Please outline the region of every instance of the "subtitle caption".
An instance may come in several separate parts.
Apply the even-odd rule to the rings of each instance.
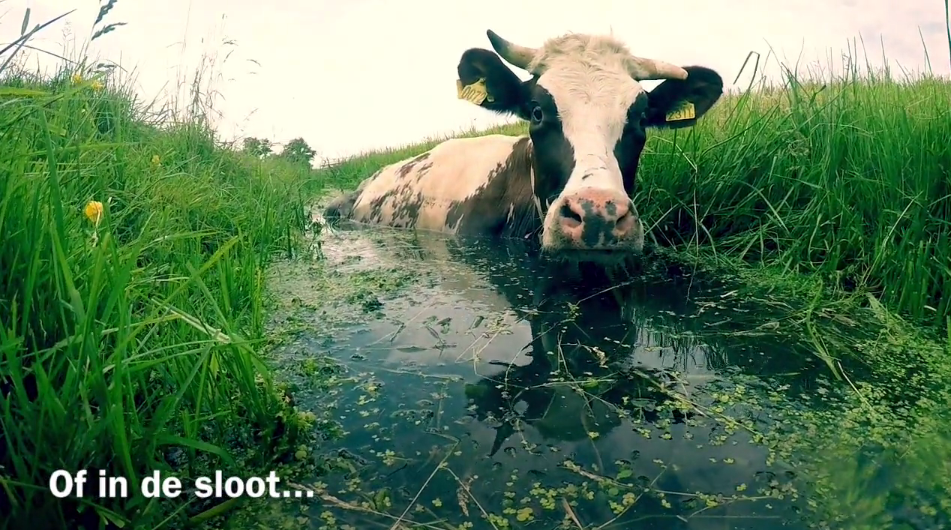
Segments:
[[[202,476],[194,480],[194,490],[184,491],[182,480],[174,476],[163,476],[158,470],[140,480],[140,491],[145,498],[176,498],[185,493],[192,494],[199,498],[235,498],[245,496],[253,498],[269,497],[274,498],[312,498],[315,492],[308,490],[297,490],[279,489],[280,479],[273,470],[265,477],[250,477],[246,479],[235,476],[225,477],[221,471],[215,471],[213,477]],[[86,470],[81,470],[74,474],[64,470],[57,470],[49,478],[49,489],[56,498],[77,497],[84,497],[87,489],[86,485],[90,478]],[[129,479],[121,476],[107,476],[104,469],[98,471],[98,492],[96,496],[102,498],[125,498],[129,496]]]

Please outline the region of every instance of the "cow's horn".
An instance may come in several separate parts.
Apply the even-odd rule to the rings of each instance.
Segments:
[[[683,80],[688,77],[687,71],[680,67],[663,61],[637,57],[633,57],[628,62],[628,70],[631,76],[636,80],[676,79]]]
[[[501,57],[514,66],[526,70],[538,50],[515,44],[501,37],[490,29],[486,33],[492,46]]]

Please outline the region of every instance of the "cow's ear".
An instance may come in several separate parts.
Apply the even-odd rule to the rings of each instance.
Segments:
[[[463,53],[458,66],[457,93],[458,97],[486,109],[499,113],[515,115],[525,120],[525,90],[523,82],[505,65],[497,54],[486,49],[472,48]]]
[[[723,93],[723,82],[721,76],[712,69],[699,66],[683,67],[688,73],[687,79],[683,80],[670,79],[663,82],[649,92],[649,102],[646,118],[646,127],[680,128],[692,126],[716,103]]]

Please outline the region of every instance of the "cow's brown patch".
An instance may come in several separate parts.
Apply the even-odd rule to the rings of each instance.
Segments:
[[[391,190],[370,201],[369,206],[369,210],[366,216],[362,221],[366,222],[377,223],[381,222],[383,214],[383,209],[387,202],[397,193],[398,189],[391,189]]]
[[[511,153],[487,178],[485,184],[481,185],[468,199],[453,202],[447,214],[446,227],[461,235],[493,235],[509,237],[524,237],[539,229],[540,225],[533,198],[531,175],[533,164],[533,151],[531,141],[527,136],[515,142]]]
[[[424,161],[428,159],[431,153],[430,150],[411,159],[402,165],[397,174],[398,179],[401,180],[405,178],[414,168],[417,164]]]
[[[433,166],[433,161],[427,161],[419,167],[416,173],[415,182],[419,182],[429,171]]]
[[[411,228],[415,226],[424,201],[422,194],[417,189],[417,182],[432,166],[432,162],[427,162],[432,152],[427,151],[403,163],[396,172],[396,185],[385,193],[370,201],[368,213],[363,221],[375,224],[384,224],[397,228]],[[416,175],[415,179],[408,180],[412,174]],[[389,214],[390,219],[384,219]]]
[[[424,200],[422,192],[416,191],[416,187],[407,181],[369,202],[370,209],[364,221],[376,224],[383,224],[397,228],[411,228],[416,225]],[[389,214],[390,219],[384,219],[385,214]]]
[[[393,205],[393,217],[391,226],[398,228],[412,228],[416,226],[424,202],[424,198],[421,192],[417,191],[415,195],[405,192]],[[408,189],[405,191],[412,191]]]

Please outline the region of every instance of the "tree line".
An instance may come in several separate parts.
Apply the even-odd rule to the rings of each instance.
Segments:
[[[274,153],[274,144],[269,139],[251,137],[243,138],[243,146],[242,151],[252,156],[259,158],[277,157],[285,159],[295,163],[310,165],[316,153],[303,138],[299,137],[293,139],[286,143],[281,153]]]

